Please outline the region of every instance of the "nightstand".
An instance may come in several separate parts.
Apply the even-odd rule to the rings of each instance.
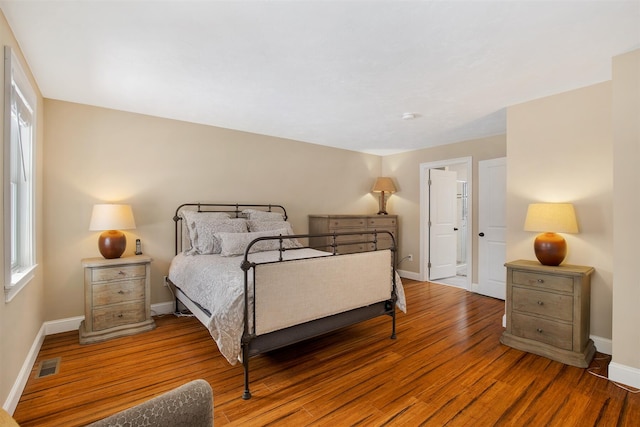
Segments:
[[[116,259],[94,258],[83,259],[82,264],[84,272],[85,310],[85,319],[81,324],[79,330],[79,339],[81,344],[98,342],[117,337],[129,335],[151,330],[155,328],[155,323],[151,317],[150,300],[150,268],[151,258],[144,254]]]
[[[589,338],[590,328],[590,276],[594,270],[592,267],[573,265],[545,266],[535,261],[519,260],[505,264],[507,269],[506,294],[506,329],[500,340],[502,343],[521,350],[537,354],[567,364],[584,368],[588,366],[596,351],[593,341]]]

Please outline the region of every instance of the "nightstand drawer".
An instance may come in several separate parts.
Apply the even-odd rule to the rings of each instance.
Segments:
[[[339,231],[336,229],[343,228],[363,228],[367,225],[364,218],[335,218],[330,220],[329,227],[330,231]]]
[[[391,227],[395,227],[396,223],[396,218],[392,217],[386,217],[380,216],[382,217],[373,218],[369,218],[368,220],[368,224],[367,224],[369,228]]]
[[[512,298],[513,310],[526,313],[541,315],[565,321],[571,322],[573,318],[573,297],[570,295],[552,293],[517,287],[514,286]]]
[[[566,292],[573,292],[573,277],[555,275],[533,272],[517,270],[513,270],[512,275],[512,283],[516,285],[523,285],[548,289]]]
[[[97,282],[138,277],[144,277],[146,273],[146,267],[142,264],[137,265],[132,265],[120,266],[116,268],[111,267],[105,268],[96,268],[92,270],[91,278],[92,282]]]
[[[572,339],[573,328],[571,324],[558,322],[553,320],[543,319],[538,317],[525,315],[517,313],[512,313],[511,322],[512,333],[515,335],[551,345],[555,347],[567,350],[573,350]]]
[[[94,308],[105,305],[129,301],[142,300],[145,298],[145,281],[144,277],[139,279],[136,279],[99,284],[94,284],[93,287],[92,299]]]
[[[142,322],[146,320],[145,309],[145,301],[139,301],[137,302],[133,302],[118,304],[101,308],[95,308],[93,311],[93,329],[96,331],[128,324]]]

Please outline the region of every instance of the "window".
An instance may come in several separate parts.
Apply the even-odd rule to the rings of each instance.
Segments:
[[[5,46],[4,55],[5,64],[4,107],[4,211],[4,266],[5,300],[9,301],[33,276],[36,265],[35,252],[35,229],[34,182],[35,176],[34,163],[36,106],[37,98],[17,58],[10,47]]]

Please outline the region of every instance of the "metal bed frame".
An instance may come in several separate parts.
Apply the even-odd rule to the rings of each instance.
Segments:
[[[397,300],[396,281],[396,245],[394,236],[388,231],[353,232],[262,237],[255,239],[247,246],[240,267],[244,273],[244,329],[241,341],[244,376],[244,390],[242,398],[246,400],[252,398],[249,386],[249,361],[250,357],[280,348],[348,326],[383,315],[389,315],[392,320],[391,339],[396,339],[396,318],[395,305]],[[346,256],[350,254],[339,254],[339,247],[373,242],[374,250],[391,250],[391,269],[392,289],[389,299],[365,306],[256,336],[255,327],[250,328],[250,324],[255,325],[255,309],[249,310],[249,283],[253,284],[252,295],[255,295],[255,267],[259,265],[248,260],[252,245],[265,240],[278,240],[280,257],[275,263],[286,262],[282,256],[285,251],[310,248],[308,245],[298,248],[285,248],[283,242],[290,239],[307,239],[311,237],[330,237],[331,242],[325,249],[333,256]],[[177,256],[182,247],[182,230],[180,210],[187,207],[196,207],[198,212],[226,212],[232,214],[237,218],[243,217],[242,210],[256,208],[270,212],[275,208],[281,210],[286,221],[287,216],[285,208],[280,205],[266,204],[226,204],[204,203],[188,203],[179,205],[173,218],[175,225],[175,251]],[[391,249],[377,249],[378,234],[388,234],[391,238]],[[338,236],[359,235],[365,236],[365,240],[357,242],[351,241],[340,243]],[[198,308],[209,318],[210,314],[197,303],[189,299],[190,306]],[[178,311],[179,294],[189,298],[180,291],[176,296],[176,311]],[[366,240],[366,236],[373,236],[373,240]],[[324,250],[315,246],[314,249]],[[174,285],[179,291],[179,286]]]

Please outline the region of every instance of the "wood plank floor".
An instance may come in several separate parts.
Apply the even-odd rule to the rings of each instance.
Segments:
[[[576,368],[504,346],[499,341],[504,302],[446,286],[404,279],[409,314],[398,314],[398,340],[390,340],[390,318],[376,319],[312,340],[251,359],[252,400],[241,400],[243,387],[241,366],[230,366],[220,354],[205,328],[194,318],[168,316],[156,318],[157,330],[96,344],[80,346],[76,331],[47,336],[37,361],[61,357],[59,374],[37,379],[35,368],[13,416],[23,426],[72,426],[83,425],[143,401],[193,379],[204,378],[214,389],[215,426],[314,425],[322,426],[441,425],[462,426],[516,425],[523,426],[640,426],[640,394],[633,394],[589,373],[590,368],[606,375],[607,357],[599,353],[589,369]]]

